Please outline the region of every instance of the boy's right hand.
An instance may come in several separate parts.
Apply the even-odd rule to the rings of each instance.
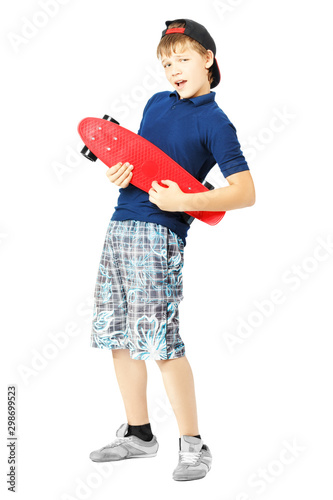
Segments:
[[[133,166],[128,162],[123,164],[120,162],[115,165],[109,168],[106,173],[107,176],[111,182],[122,188],[126,188],[129,184],[131,180],[132,176],[132,172]]]

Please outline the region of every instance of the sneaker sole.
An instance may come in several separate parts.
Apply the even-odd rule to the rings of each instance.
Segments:
[[[186,477],[178,478],[180,477],[176,478],[174,477],[172,478],[176,481],[187,481],[198,480],[203,478],[206,477],[206,473],[204,476],[188,478],[189,477],[184,478]]]
[[[92,461],[97,462],[105,462],[118,461],[130,459],[139,458],[148,458],[157,456],[157,453],[153,454],[150,454],[133,456],[116,458],[104,459],[99,460],[90,458]]]

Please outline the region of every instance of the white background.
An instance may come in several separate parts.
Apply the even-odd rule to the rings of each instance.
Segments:
[[[309,499],[332,496],[332,269],[333,265],[331,125],[332,107],[332,43],[329,1],[251,0],[189,1],[135,1],[77,0],[48,2],[49,12],[41,0],[5,2],[1,24],[1,177],[0,246],[1,270],[1,491],[7,494],[7,385],[17,384],[17,499],[102,499],[119,497],[156,499],[207,498],[216,500]],[[90,462],[89,452],[111,441],[126,418],[113,367],[111,351],[90,348],[91,301],[105,232],[118,197],[118,189],[107,180],[103,163],[90,163],[77,153],[83,147],[76,127],[83,117],[110,114],[132,131],[137,132],[146,100],[156,92],[171,89],[157,61],[156,48],[167,19],[191,18],[206,26],[215,40],[222,80],[216,90],[216,101],[234,124],[256,186],[256,205],[245,209],[230,211],[215,228],[197,221],[191,225],[185,249],[184,300],[181,305],[181,333],[195,378],[200,433],[213,454],[213,467],[204,480],[181,483],[171,478],[178,461],[178,426],[168,403],[158,364],[148,361],[148,397],[152,428],[161,445],[157,457],[147,460],[132,460],[105,465]]]

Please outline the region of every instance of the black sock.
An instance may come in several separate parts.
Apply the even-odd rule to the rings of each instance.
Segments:
[[[135,426],[129,424],[128,426],[128,430],[125,436],[126,437],[131,436],[129,435],[134,435],[145,441],[150,441],[153,437],[153,435],[151,429],[150,423],[147,423],[147,424]]]

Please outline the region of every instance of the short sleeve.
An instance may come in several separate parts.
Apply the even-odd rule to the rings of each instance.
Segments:
[[[219,166],[222,174],[226,177],[232,174],[246,170],[249,170],[249,167],[241,149],[237,136],[236,129],[230,121],[224,121],[210,129],[210,133],[208,139],[208,146],[216,162]]]
[[[145,114],[147,110],[152,102],[154,95],[147,101],[147,102],[144,108],[141,121],[140,124],[139,129],[137,134],[140,135],[141,133],[143,123],[145,116]]]

